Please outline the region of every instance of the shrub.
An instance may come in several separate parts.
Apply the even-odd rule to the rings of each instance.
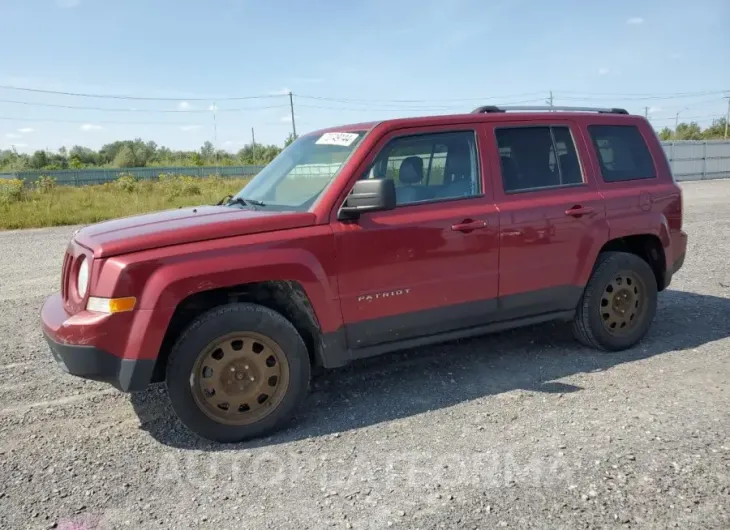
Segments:
[[[115,182],[116,187],[124,192],[131,193],[136,191],[138,182],[134,176],[130,174],[122,174]]]
[[[9,204],[19,202],[23,199],[24,181],[20,179],[0,179],[0,204]]]
[[[43,175],[38,178],[35,183],[35,187],[38,192],[45,194],[51,193],[56,187],[56,179],[49,176]]]
[[[166,174],[162,174],[158,177],[161,184],[165,195],[169,199],[173,199],[179,197],[186,197],[197,196],[201,194],[201,188],[199,179],[191,176]]]

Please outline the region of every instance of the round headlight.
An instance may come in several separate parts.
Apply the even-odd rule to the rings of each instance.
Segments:
[[[86,294],[88,288],[89,278],[89,270],[88,261],[82,256],[81,262],[78,268],[77,281],[77,289],[79,296],[83,298]]]

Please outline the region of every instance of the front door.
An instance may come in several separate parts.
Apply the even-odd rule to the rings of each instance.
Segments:
[[[585,155],[587,147],[577,126],[569,121],[547,119],[544,124],[525,126],[524,122],[504,123],[486,127],[495,172],[498,176],[493,179],[495,198],[500,211],[500,269],[499,291],[501,320],[574,309],[577,305],[601,245],[608,237],[604,200],[597,187]]]
[[[498,282],[498,213],[484,180],[485,164],[479,153],[476,132],[470,128],[456,128],[452,130],[414,129],[388,135],[381,141],[361,178],[391,178],[395,180],[398,206],[395,210],[364,214],[357,221],[337,222],[333,225],[336,244],[339,292],[349,348],[355,349],[470,327],[484,321],[496,306]]]

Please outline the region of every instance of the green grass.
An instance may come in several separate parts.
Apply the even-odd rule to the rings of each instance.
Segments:
[[[122,177],[116,181],[100,185],[77,187],[58,186],[48,177],[42,177],[32,186],[23,186],[22,181],[0,180],[0,229],[18,229],[93,223],[114,218],[186,206],[214,204],[227,194],[235,194],[247,183],[249,179],[228,179],[215,177],[201,178],[182,176],[162,175],[159,180],[139,181],[130,176]]]

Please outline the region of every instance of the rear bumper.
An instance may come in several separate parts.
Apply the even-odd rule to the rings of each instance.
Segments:
[[[45,301],[41,314],[41,319],[44,336],[49,345],[53,357],[66,372],[79,377],[108,383],[120,390],[127,392],[144,390],[151,382],[156,362],[152,359],[123,359],[93,344],[96,339],[106,336],[110,323],[110,315],[92,314],[71,316],[66,313],[60,295],[56,293]]]
[[[667,264],[665,288],[669,286],[672,280],[673,275],[675,274],[683,267],[686,255],[687,241],[687,234],[683,231],[680,230],[672,234],[671,256],[667,256]]]

